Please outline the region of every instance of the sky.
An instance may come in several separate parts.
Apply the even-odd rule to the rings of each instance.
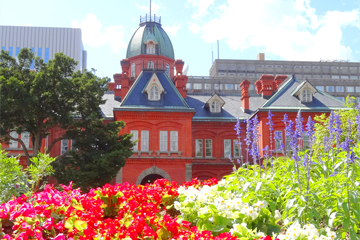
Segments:
[[[338,60],[360,61],[360,0],[152,0],[152,13],[161,16],[163,27],[171,39],[174,49],[176,59],[182,59],[189,67],[188,75],[197,76],[208,76],[213,60],[218,57],[217,40],[219,40],[219,59],[248,59],[255,60],[259,53],[265,53],[265,59],[272,60],[301,60],[305,61]],[[0,0],[0,25],[54,27],[74,27],[82,29],[82,38],[87,55],[87,69],[95,68],[97,76],[113,78],[113,74],[121,72],[120,61],[126,57],[127,46],[133,34],[138,27],[140,15],[149,13],[150,0],[105,0],[101,1],[89,0],[31,0]]]

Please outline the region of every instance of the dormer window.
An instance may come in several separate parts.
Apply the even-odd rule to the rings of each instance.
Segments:
[[[131,77],[135,77],[135,63],[132,63],[131,68]]]
[[[170,75],[170,69],[169,64],[166,64],[166,73],[169,77]]]
[[[154,84],[155,85],[152,85],[150,89],[150,93],[149,100],[156,101],[160,100],[159,88]]]
[[[309,90],[308,89],[304,89],[302,92],[302,102],[311,102],[311,95]]]
[[[147,54],[155,54],[155,44],[153,42],[149,42],[147,45]]]
[[[153,101],[160,101],[161,99],[161,94],[164,94],[165,92],[164,88],[163,87],[156,74],[155,72],[149,80],[144,90],[144,93],[147,93],[148,97],[148,100]]]
[[[218,100],[213,100],[211,104],[211,106],[210,111],[214,113],[217,113],[221,111],[221,109],[220,104]]]
[[[211,113],[220,113],[221,111],[221,109],[225,103],[225,102],[221,97],[216,94],[214,94],[205,104],[204,108],[208,109]]]

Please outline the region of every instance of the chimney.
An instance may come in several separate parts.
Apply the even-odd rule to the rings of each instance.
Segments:
[[[269,98],[276,89],[276,86],[274,80],[275,77],[272,75],[262,75],[259,80],[256,81],[255,84],[257,90],[257,94],[259,94],[259,93],[265,98]]]
[[[249,92],[249,87],[250,83],[249,81],[245,79],[246,80],[242,81],[239,85],[241,90],[241,95],[242,95],[240,99],[243,110],[245,113],[249,113],[250,109],[249,108],[249,97],[250,99]]]
[[[130,80],[129,76],[130,62],[127,60],[129,59],[125,59],[121,61],[120,64],[122,68],[122,74],[115,74],[113,75],[115,84],[114,85],[115,99],[117,99],[121,98],[121,102],[123,100],[129,90],[130,86],[130,84],[129,80]]]
[[[187,96],[186,84],[188,79],[188,77],[182,73],[183,68],[184,64],[184,61],[180,60],[176,60],[175,62],[176,74],[174,77],[174,82],[175,86],[183,98],[186,98]]]
[[[257,60],[265,60],[265,56],[264,53],[259,53],[257,57]]]
[[[287,78],[287,75],[278,75],[275,77],[275,82],[276,90],[280,87],[278,86],[282,84],[281,83]]]
[[[108,91],[114,91],[115,89],[115,83],[113,82],[109,82],[108,85]]]

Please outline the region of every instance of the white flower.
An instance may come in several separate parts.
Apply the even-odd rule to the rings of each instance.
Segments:
[[[255,210],[254,208],[249,206],[250,207],[247,207],[244,214],[251,217],[253,219],[255,219],[258,215],[258,214]]]
[[[234,198],[233,200],[234,204],[234,208],[240,210],[244,205],[241,198]]]
[[[275,212],[274,217],[276,221],[281,219],[282,217],[281,213],[277,210],[275,210]]]
[[[200,208],[199,211],[200,215],[211,213],[210,209],[207,207],[202,207],[204,208]]]
[[[241,223],[241,226],[245,227],[246,228],[247,228],[247,224],[245,223]]]
[[[175,201],[174,204],[175,209],[180,210],[181,206],[181,203],[177,201]]]
[[[226,183],[225,180],[226,179],[223,179],[219,181],[218,184],[219,187],[224,187]]]

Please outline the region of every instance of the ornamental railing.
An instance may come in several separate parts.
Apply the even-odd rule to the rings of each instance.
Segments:
[[[149,22],[153,22],[161,24],[161,16],[158,17],[158,16],[155,15],[157,14],[151,15],[146,14],[145,16],[140,16],[140,23]]]

